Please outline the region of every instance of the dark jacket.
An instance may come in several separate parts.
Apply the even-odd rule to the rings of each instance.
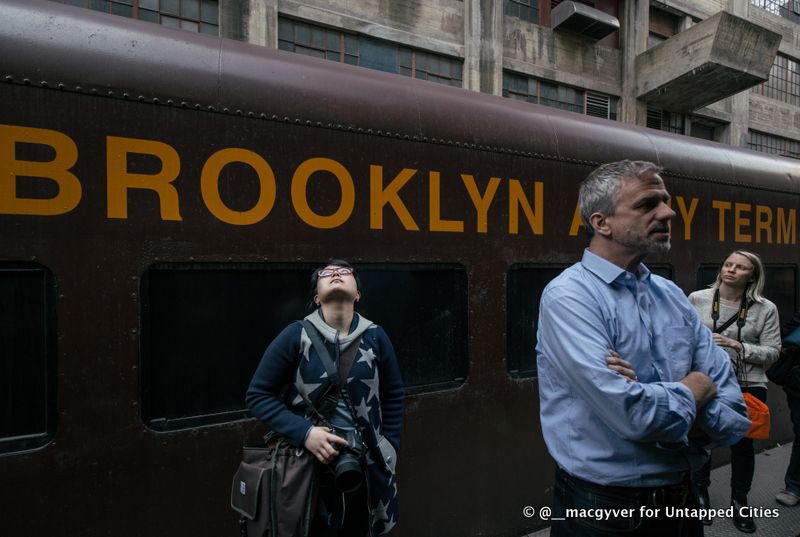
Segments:
[[[342,352],[360,335],[361,342],[348,378],[348,392],[356,412],[356,419],[363,432],[368,451],[366,458],[366,472],[372,535],[380,535],[389,531],[398,522],[398,508],[395,469],[404,409],[404,389],[399,367],[392,344],[383,329],[362,317],[356,316],[353,327],[347,336],[340,338],[338,333],[324,322],[316,311],[306,317],[322,335],[331,357],[336,357],[335,346],[337,341]],[[305,418],[307,406],[300,394],[301,390],[317,408],[320,399],[330,385],[324,367],[301,324],[295,321],[285,328],[270,344],[264,354],[247,391],[246,400],[250,412],[272,430],[283,435],[295,446],[303,446],[307,433],[314,424]]]
[[[790,345],[784,345],[781,352],[788,354],[795,364],[792,368],[783,386],[784,391],[790,396],[800,398],[800,348]],[[781,334],[784,338],[790,334],[796,327],[800,326],[800,311],[794,313],[792,318],[783,325],[781,329]]]

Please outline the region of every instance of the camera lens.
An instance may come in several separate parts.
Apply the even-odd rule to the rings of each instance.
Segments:
[[[352,454],[344,450],[337,459],[335,466],[335,483],[338,489],[344,492],[351,492],[356,490],[360,487],[363,478],[359,460]]]

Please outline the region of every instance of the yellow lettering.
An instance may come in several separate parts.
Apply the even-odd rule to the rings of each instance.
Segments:
[[[719,241],[722,242],[725,240],[725,211],[731,208],[731,203],[716,200],[712,200],[712,207],[719,211]]]
[[[772,223],[772,212],[770,208],[762,205],[756,205],[756,242],[760,244],[761,240],[762,231],[766,232],[767,236],[767,242],[772,245],[772,231],[771,227]]]
[[[441,205],[440,174],[436,171],[429,171],[429,228],[431,231],[454,232],[463,232],[463,221],[455,220],[445,220],[441,219]]]
[[[785,213],[783,208],[777,208],[777,243],[781,244],[796,244],[797,218],[796,209],[789,209],[788,213]]]
[[[751,209],[751,205],[749,204],[736,203],[734,211],[735,217],[734,221],[735,239],[736,242],[751,242],[751,235],[742,233],[742,227],[750,225],[750,219],[745,217],[744,213],[750,213]]]
[[[406,230],[419,231],[419,227],[413,219],[407,208],[398,195],[399,190],[413,177],[417,170],[405,168],[383,188],[383,167],[378,165],[370,165],[370,229],[383,229],[383,207],[388,203],[392,208]]]
[[[483,195],[481,195],[478,189],[473,175],[462,174],[461,177],[466,187],[477,213],[477,233],[487,233],[488,227],[487,221],[488,219],[488,210],[500,184],[501,180],[495,177],[490,178],[489,182]]]
[[[535,212],[531,207],[523,188],[519,181],[515,179],[509,179],[509,234],[518,234],[519,230],[519,207],[521,206],[534,235],[541,235],[543,232],[543,182],[534,182],[534,196]]]
[[[273,171],[267,162],[259,155],[251,151],[239,148],[226,148],[218,151],[211,155],[204,165],[201,174],[201,193],[206,206],[213,215],[223,222],[235,225],[248,225],[256,223],[264,219],[270,212],[274,204],[276,196],[276,183]],[[224,166],[234,162],[239,162],[247,164],[255,170],[260,182],[260,194],[258,200],[253,208],[247,211],[235,211],[226,206],[219,195],[219,176]]]
[[[174,148],[164,143],[152,140],[138,139],[108,136],[107,141],[107,217],[124,219],[128,218],[127,189],[143,189],[156,191],[159,198],[161,219],[182,221],[179,211],[179,199],[177,190],[171,183],[177,178],[180,170],[180,160],[178,154]],[[145,174],[129,173],[127,166],[129,153],[153,155],[161,161],[162,167],[158,174]]]
[[[65,134],[52,130],[4,125],[0,125],[0,213],[9,214],[44,215],[57,215],[69,212],[77,206],[81,198],[81,185],[77,177],[69,171],[77,163],[78,151],[75,142]],[[58,186],[57,196],[50,198],[17,198],[17,177],[33,177],[53,180]],[[45,162],[16,160],[16,146],[17,142],[51,146],[55,153],[53,160]]]
[[[676,198],[679,210],[684,223],[684,239],[688,241],[691,240],[691,225],[698,203],[698,198],[692,198],[688,211],[683,196],[676,196]]]
[[[580,214],[580,208],[578,203],[576,202],[575,210],[574,211],[570,228],[569,232],[569,236],[577,236],[578,232],[583,224]]]
[[[299,217],[310,226],[322,229],[328,229],[338,227],[348,220],[353,210],[355,202],[355,193],[354,184],[351,176],[345,167],[335,160],[320,157],[308,159],[297,168],[292,179],[291,190],[291,195],[294,208]],[[326,216],[315,213],[309,206],[307,196],[307,184],[311,175],[320,171],[325,171],[334,175],[339,183],[341,194],[340,205],[333,214]]]

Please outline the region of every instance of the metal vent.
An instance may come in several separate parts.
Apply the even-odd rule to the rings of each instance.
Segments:
[[[551,27],[555,30],[569,31],[580,34],[595,40],[598,40],[620,29],[620,25],[618,19],[608,14],[586,5],[572,1],[562,1],[551,10]]]
[[[586,91],[586,114],[592,116],[598,117],[606,119],[610,119],[611,100],[609,96],[601,94]]]
[[[661,130],[662,126],[662,110],[657,108],[651,107],[647,107],[647,127],[650,128]]]

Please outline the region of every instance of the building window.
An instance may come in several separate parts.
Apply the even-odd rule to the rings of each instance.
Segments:
[[[682,114],[667,111],[654,107],[647,107],[647,127],[674,133],[679,134],[686,134],[686,116]]]
[[[219,15],[218,0],[53,0],[58,2],[156,23],[169,27],[212,35],[219,36]]]
[[[399,74],[451,86],[462,87],[463,67],[461,61],[446,56],[414,49],[398,44],[361,35],[352,34],[291,19],[281,18],[279,22],[279,48],[283,50],[387,72]]]
[[[56,420],[56,368],[55,289],[51,272],[40,265],[32,263],[11,263],[5,262],[0,265],[0,340],[4,346],[0,357],[0,454],[27,450],[42,446],[49,442],[55,432]]]
[[[800,62],[783,55],[778,54],[771,69],[768,81],[756,86],[753,91],[764,96],[786,102],[795,106],[800,106]]]
[[[800,141],[794,140],[773,135],[751,130],[749,134],[748,148],[762,152],[769,153],[796,159],[800,159]]]
[[[579,113],[607,119],[616,120],[617,98],[600,93],[583,90],[508,72],[503,73],[503,96],[510,98],[562,109]]]
[[[779,16],[790,20],[796,23],[800,23],[800,0],[751,0],[751,4]]]
[[[534,23],[539,23],[539,0],[504,0],[504,14],[510,16]]]
[[[649,25],[648,48],[651,48],[668,39],[678,33],[679,23],[679,17],[674,14],[651,6],[649,14]]]

